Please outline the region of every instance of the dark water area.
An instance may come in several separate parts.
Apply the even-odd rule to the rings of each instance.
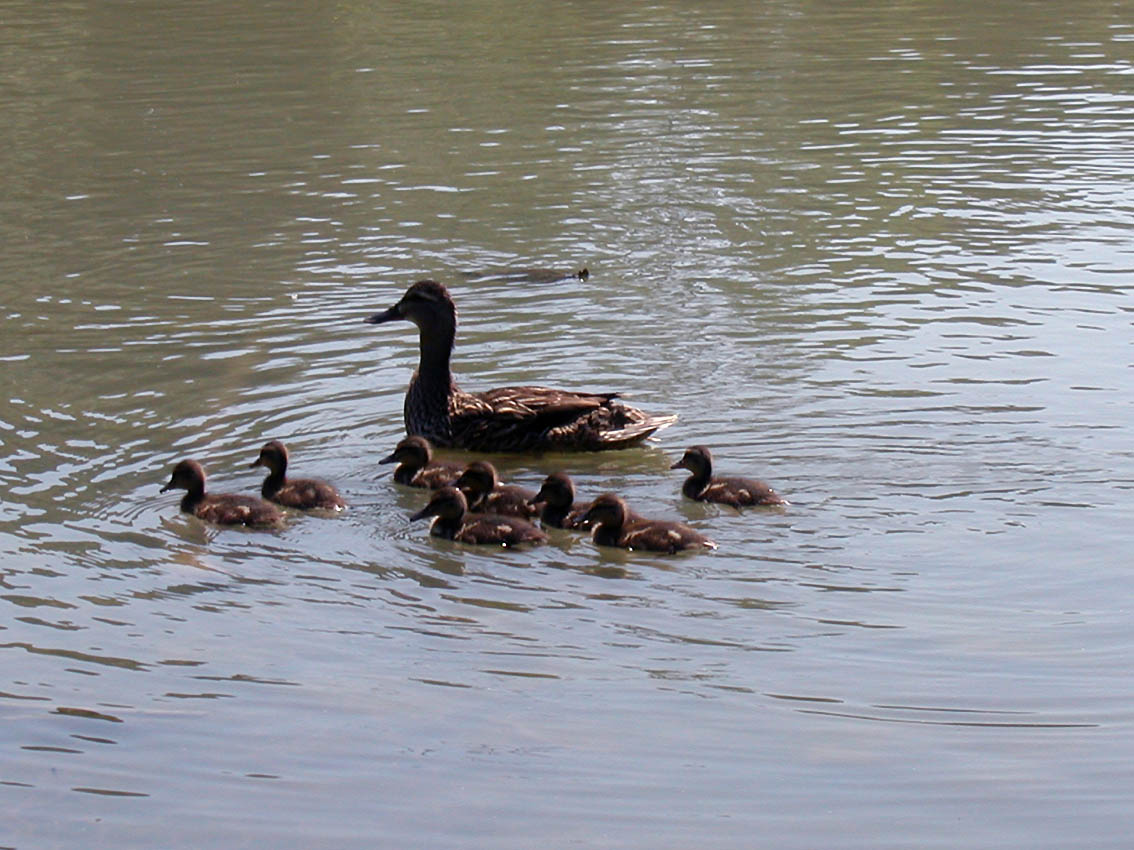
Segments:
[[[1129,845],[1134,722],[1129,594],[1134,342],[1134,3],[1013,3],[994,4],[498,4],[9,3],[0,8],[0,383],[0,847],[444,847],[1121,848]],[[644,514],[688,522],[720,543],[717,552],[674,557],[609,551],[566,531],[539,549],[498,552],[439,541],[407,517],[424,502],[377,464],[402,435],[402,398],[418,354],[412,326],[362,324],[423,276],[445,282],[461,310],[454,369],[467,390],[517,383],[619,391],[638,406],[681,416],[648,447],[594,455],[490,455],[508,480],[534,487],[552,469],[568,468],[584,496],[616,490]],[[334,481],[351,505],[338,517],[295,516],[278,532],[219,530],[178,512],[176,494],[158,494],[179,458],[199,458],[216,490],[256,493],[262,473],[247,466],[273,437],[291,447],[293,473]],[[673,463],[694,442],[712,446],[720,470],[765,478],[792,502],[785,509],[738,511],[683,500]]]

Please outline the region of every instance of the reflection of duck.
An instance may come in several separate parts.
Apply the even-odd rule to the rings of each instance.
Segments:
[[[480,512],[527,518],[535,516],[539,511],[531,504],[536,495],[534,491],[519,486],[500,484],[495,466],[485,461],[474,461],[468,465],[454,485],[465,494],[471,510]]]
[[[261,466],[268,468],[269,472],[262,485],[261,494],[264,498],[285,506],[300,509],[322,508],[335,511],[346,507],[346,503],[329,483],[312,479],[286,479],[286,473],[289,457],[287,448],[280,440],[273,440],[262,446],[258,458],[249,466],[253,468]]]
[[[509,517],[493,514],[469,513],[464,494],[456,488],[447,486],[434,492],[428,505],[410,517],[411,521],[432,516],[436,517],[431,527],[431,535],[464,543],[479,544],[496,544],[506,546],[528,543],[535,544],[546,542],[547,535],[530,523],[518,517]]]
[[[365,320],[372,325],[407,318],[419,328],[420,362],[407,391],[404,408],[407,433],[424,436],[435,445],[482,451],[583,450],[616,449],[634,445],[677,419],[672,415],[653,416],[615,401],[615,393],[592,394],[532,386],[503,387],[478,393],[463,392],[456,386],[449,366],[456,333],[456,308],[445,286],[433,281],[421,281],[410,287],[396,305]]]
[[[560,270],[544,268],[524,268],[520,269],[498,268],[487,269],[476,272],[466,272],[461,275],[468,280],[499,280],[516,283],[550,283],[568,280],[575,280],[586,281],[589,277],[589,270],[585,267],[577,271],[565,272]]]
[[[453,484],[460,476],[464,469],[463,465],[458,463],[433,460],[432,448],[428,440],[420,436],[410,436],[401,440],[390,455],[380,460],[378,464],[398,463],[393,475],[395,481],[403,485],[433,489]]]
[[[569,475],[561,471],[549,474],[543,482],[540,490],[532,500],[533,505],[542,505],[539,515],[542,524],[546,527],[581,530],[590,528],[590,523],[584,522],[583,518],[589,508],[589,504],[575,504],[575,486]]]
[[[206,494],[205,489],[206,476],[202,466],[194,459],[181,460],[174,468],[169,481],[160,491],[164,493],[172,489],[183,489],[187,491],[180,503],[180,509],[208,522],[225,525],[269,526],[281,524],[284,515],[278,507],[258,497],[239,494]]]
[[[593,539],[598,545],[672,553],[689,548],[702,548],[715,549],[717,544],[697,531],[682,523],[631,517],[624,500],[613,494],[604,494],[596,499],[583,518],[595,525]]]
[[[725,504],[735,507],[762,505],[783,505],[788,503],[765,482],[749,478],[712,476],[712,454],[706,446],[693,446],[686,450],[682,458],[672,465],[671,469],[685,468],[693,474],[683,482],[682,491],[686,497],[696,500]]]

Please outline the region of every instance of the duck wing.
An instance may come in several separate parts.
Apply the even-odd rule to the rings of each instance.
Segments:
[[[592,449],[617,447],[623,439],[627,445],[640,440],[676,417],[657,417],[661,421],[643,429],[639,427],[649,418],[640,411],[615,402],[616,393],[580,393],[538,386],[499,387],[480,393],[457,392],[450,397],[450,424],[454,444],[475,450],[514,451],[537,449]]]

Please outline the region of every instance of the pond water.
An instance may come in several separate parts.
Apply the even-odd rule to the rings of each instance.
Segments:
[[[0,418],[0,847],[437,847],[1116,848],[1129,846],[1134,722],[1130,572],[1134,393],[1134,4],[803,2],[684,4],[6,3],[0,30],[0,300],[3,412]],[[423,276],[447,283],[462,313],[454,369],[469,390],[519,382],[621,392],[644,408],[681,417],[650,446],[602,455],[492,456],[508,480],[535,487],[548,470],[568,468],[584,494],[619,491],[642,513],[689,522],[720,542],[717,552],[673,557],[607,551],[566,532],[533,551],[486,551],[438,541],[407,519],[423,496],[394,485],[379,460],[402,435],[402,397],[418,353],[412,326],[362,324]],[[178,512],[176,494],[158,495],[177,459],[201,459],[214,489],[255,492],[261,473],[247,466],[270,438],[287,441],[296,473],[335,481],[352,505],[341,517],[296,516],[281,532],[219,531]],[[692,443],[710,444],[720,469],[765,478],[792,501],[786,509],[738,512],[685,501],[671,463]],[[468,273],[535,267],[591,274],[550,284]]]

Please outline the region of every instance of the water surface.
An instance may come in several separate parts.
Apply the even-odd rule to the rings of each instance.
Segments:
[[[1129,591],[1134,184],[1133,5],[738,3],[513,7],[506,4],[15,4],[1,14],[0,287],[4,407],[0,420],[0,714],[0,845],[8,847],[753,847],[1126,847],[1130,830],[1131,704]],[[362,324],[424,275],[449,284],[462,314],[455,364],[467,389],[519,382],[620,391],[645,408],[682,417],[650,447],[602,455],[494,457],[508,478],[534,487],[551,468],[569,468],[584,494],[618,490],[642,512],[687,521],[720,542],[717,553],[674,558],[603,551],[573,534],[531,552],[481,551],[437,541],[406,519],[422,502],[375,464],[402,435],[401,400],[417,354],[412,326]],[[157,492],[180,457],[200,458],[217,489],[255,491],[258,446],[275,437],[290,444],[295,472],[333,480],[353,505],[339,518],[299,517],[275,534],[207,528]],[[711,444],[721,469],[767,478],[793,502],[787,510],[738,512],[683,501],[671,464],[689,443]],[[589,268],[589,279],[545,284],[465,275],[481,269]]]

